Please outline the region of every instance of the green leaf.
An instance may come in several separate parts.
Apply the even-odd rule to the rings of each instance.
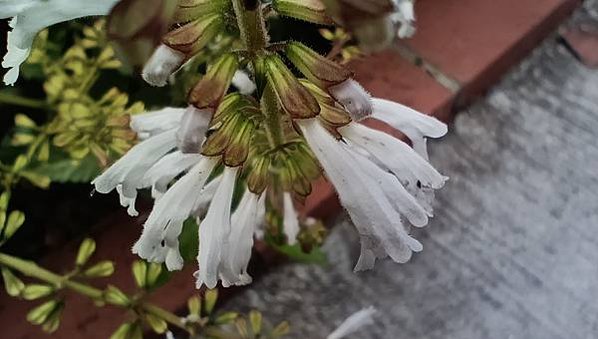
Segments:
[[[85,265],[93,253],[95,252],[96,248],[96,243],[93,239],[89,238],[87,238],[81,243],[76,259],[76,264],[77,266],[81,266]]]
[[[25,286],[21,293],[22,297],[26,300],[35,300],[40,298],[45,297],[53,293],[54,289],[52,286],[40,284],[32,284]]]
[[[20,211],[12,211],[7,218],[6,223],[4,229],[3,240],[7,240],[10,239],[23,224],[25,220],[25,214]]]
[[[308,264],[312,264],[325,265],[328,263],[326,255],[319,247],[314,247],[311,252],[307,253],[303,252],[300,244],[290,245],[280,245],[268,242],[274,249],[288,256],[291,260],[302,263]]]
[[[94,265],[83,272],[83,275],[88,278],[95,278],[106,277],[111,276],[114,272],[115,268],[113,262],[106,260],[107,261],[102,261]]]
[[[25,288],[25,284],[8,269],[2,266],[1,272],[4,282],[5,287],[7,294],[13,297],[18,297],[23,289]]]
[[[65,183],[71,182],[74,183],[86,183],[91,181],[101,172],[96,159],[92,156],[88,156],[80,160],[64,159],[40,165],[34,171],[50,178],[52,182]]]
[[[197,255],[199,246],[198,235],[198,225],[195,220],[195,218],[190,218],[185,221],[181,234],[179,238],[180,243],[179,248],[182,256],[186,262],[192,262],[196,260]]]
[[[132,265],[132,271],[135,281],[136,285],[140,288],[144,288],[146,287],[147,279],[147,266],[145,262],[140,260],[136,260]]]

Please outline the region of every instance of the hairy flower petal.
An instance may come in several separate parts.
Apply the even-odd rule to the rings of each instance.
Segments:
[[[135,115],[132,116],[130,125],[131,129],[137,133],[139,138],[142,140],[165,131],[174,129],[178,127],[186,109],[182,108],[176,108],[168,107],[163,109]]]
[[[300,228],[297,213],[294,206],[290,192],[284,192],[283,197],[283,210],[284,214],[283,219],[283,228],[288,240],[289,245],[293,245],[297,243],[297,235],[299,234]]]

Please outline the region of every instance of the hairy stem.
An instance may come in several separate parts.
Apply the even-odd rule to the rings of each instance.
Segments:
[[[81,295],[83,295],[95,300],[103,300],[104,291],[86,284],[69,280],[62,276],[54,273],[39,266],[34,262],[25,260],[2,253],[0,253],[0,265],[4,266],[19,272],[26,276],[60,287],[65,287]],[[140,306],[141,309],[162,319],[172,325],[182,329],[187,330],[180,317],[156,305],[144,301]]]

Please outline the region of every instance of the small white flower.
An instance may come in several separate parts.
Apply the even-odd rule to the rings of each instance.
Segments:
[[[284,215],[283,218],[283,228],[288,240],[288,244],[293,245],[297,243],[297,235],[299,234],[300,228],[297,213],[294,206],[290,192],[284,192],[283,197],[283,211]]]
[[[214,111],[210,108],[200,109],[190,105],[185,112],[180,123],[180,126],[177,132],[178,149],[183,153],[188,153],[192,154],[199,153],[200,151]]]
[[[354,333],[362,328],[362,327],[374,324],[374,317],[377,313],[377,311],[372,305],[355,313],[350,316],[339,326],[331,333],[327,337],[327,339],[340,339]]]
[[[33,42],[38,32],[45,28],[58,23],[86,16],[106,15],[112,7],[119,0],[80,0],[76,1],[70,0],[25,0],[21,1],[9,0],[1,0],[0,5],[0,19],[13,17],[9,24],[12,30],[8,32],[7,52],[2,62],[2,67],[10,69],[4,76],[4,83],[11,86],[17,81],[19,74],[19,67],[29,56]]]
[[[168,270],[177,270],[182,268],[183,260],[179,252],[179,243],[178,238],[181,232],[184,221],[192,215],[200,203],[203,188],[209,176],[218,162],[217,159],[202,157],[200,161],[186,174],[173,185],[160,199],[156,201],[153,209],[144,225],[144,229],[140,238],[133,247],[133,253],[137,254],[142,258],[152,262],[166,262]]]
[[[161,87],[166,85],[170,76],[181,67],[185,59],[185,55],[184,54],[169,47],[163,44],[161,44],[154,52],[143,68],[142,77],[146,82],[153,86]]]
[[[231,230],[231,209],[232,199],[238,168],[225,167],[222,179],[218,187],[205,217],[199,224],[199,251],[197,259],[199,264],[199,268],[194,275],[197,279],[196,286],[199,290],[204,284],[212,290],[216,285],[222,269],[222,260],[224,256],[224,245]]]
[[[422,245],[408,234],[408,229],[404,223],[408,221],[415,226],[421,227],[426,225],[431,214],[426,205],[421,202],[413,192],[423,187],[433,189],[440,188],[446,179],[437,172],[420,156],[403,142],[383,133],[352,122],[338,131],[348,143],[336,140],[316,119],[297,121],[306,140],[323,167],[327,176],[337,190],[342,205],[346,208],[360,235],[362,250],[355,271],[372,268],[376,259],[389,256],[396,262],[403,263],[409,260],[413,252],[422,251]],[[421,139],[430,135],[422,130],[419,123],[423,118],[408,117],[403,119],[402,126]],[[376,113],[377,106],[373,105]]]
[[[170,130],[159,134],[149,138],[136,145],[102,174],[92,181],[96,191],[100,193],[106,194],[117,188],[123,207],[128,207],[128,213],[133,216],[139,215],[135,209],[135,202],[137,195],[137,190],[144,187],[144,177],[146,172],[161,158],[173,149],[176,145],[175,130]]]
[[[252,282],[252,278],[247,271],[247,267],[251,258],[253,244],[254,242],[253,237],[257,227],[262,221],[261,217],[265,211],[265,202],[264,195],[261,197],[247,190],[244,194],[237,208],[231,218],[231,232],[223,247],[224,249],[220,274],[220,278],[224,287],[246,285]]]
[[[232,84],[238,89],[241,94],[246,95],[251,95],[257,88],[255,83],[251,79],[246,72],[241,70],[237,70],[234,75],[232,79]]]
[[[371,115],[372,109],[371,96],[358,82],[352,79],[348,79],[337,85],[328,88],[329,93],[339,102],[343,105],[351,117],[355,121],[359,121]]]
[[[391,15],[391,19],[394,23],[399,25],[399,28],[397,34],[399,38],[408,38],[412,37],[415,33],[416,29],[414,25],[416,19],[415,17],[413,0],[392,0],[395,8],[395,12]]]

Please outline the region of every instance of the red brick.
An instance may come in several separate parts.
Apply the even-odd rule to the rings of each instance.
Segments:
[[[413,39],[407,40],[407,44],[428,62],[438,67],[442,71],[460,82],[464,87],[457,104],[463,105],[492,85],[511,67],[527,54],[543,39],[553,32],[560,23],[580,2],[576,0],[486,0],[418,0],[416,6],[418,32]]]

